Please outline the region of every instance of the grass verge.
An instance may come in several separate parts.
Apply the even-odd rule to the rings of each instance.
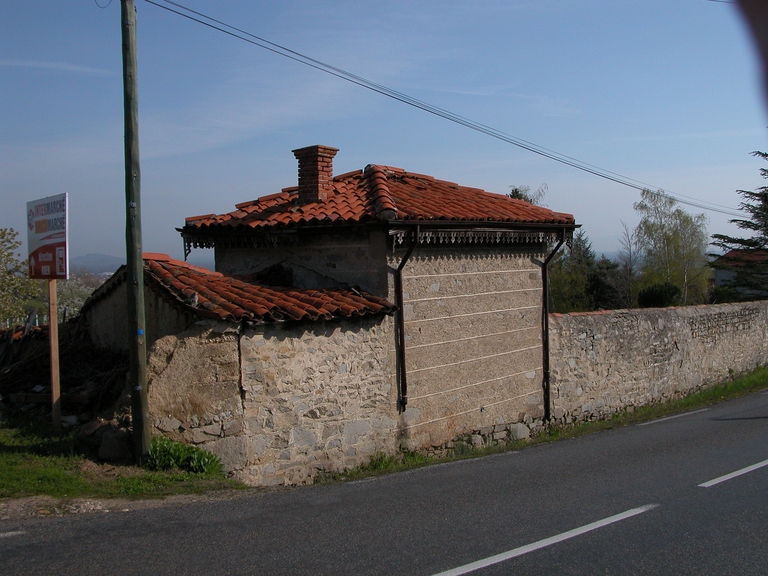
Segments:
[[[653,404],[631,410],[625,410],[615,414],[608,419],[563,426],[552,426],[540,433],[528,439],[490,446],[475,448],[466,443],[457,443],[452,455],[438,457],[409,452],[394,456],[376,455],[368,463],[343,472],[324,475],[320,480],[327,482],[357,480],[373,476],[411,469],[437,463],[480,457],[507,451],[517,450],[540,443],[576,437],[690,411],[711,405],[718,402],[750,394],[768,388],[768,366],[764,366],[751,373],[698,391],[689,395],[668,402]]]
[[[221,489],[244,488],[241,483],[226,478],[220,468],[208,467],[209,473],[179,472],[177,462],[188,462],[195,457],[184,448],[168,445],[158,455],[157,468],[171,467],[171,471],[152,471],[131,466],[115,466],[97,463],[94,447],[72,434],[55,433],[48,426],[4,420],[0,417],[0,498],[45,495],[61,498],[92,497],[107,497],[149,498],[185,494],[198,494]],[[655,404],[616,414],[609,419],[568,426],[554,426],[527,440],[480,448],[459,443],[451,456],[435,457],[414,452],[406,452],[393,456],[377,454],[366,464],[341,473],[321,475],[319,482],[348,481],[420,467],[435,463],[484,456],[550,441],[569,438],[685,412],[768,388],[768,366],[748,374],[666,403]]]
[[[153,471],[132,466],[100,464],[95,457],[95,448],[72,433],[56,433],[48,426],[18,422],[0,418],[0,498],[45,495],[61,498],[92,497],[107,497],[149,498],[185,494],[198,494],[214,490],[244,487],[239,482],[226,478],[220,468],[201,473],[184,472],[172,467],[170,471]]]

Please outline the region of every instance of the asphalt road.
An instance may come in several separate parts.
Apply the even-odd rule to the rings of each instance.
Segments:
[[[74,515],[69,517],[0,522],[0,574],[390,574],[405,575],[464,574],[768,574],[768,393],[764,392],[683,415],[481,459],[445,464],[358,482],[242,495],[231,500],[169,506],[124,513]]]

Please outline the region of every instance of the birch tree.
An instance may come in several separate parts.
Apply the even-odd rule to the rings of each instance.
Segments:
[[[692,215],[678,207],[675,200],[661,191],[644,190],[641,194],[641,201],[634,204],[634,208],[642,217],[635,231],[637,245],[642,256],[642,284],[646,287],[654,285],[669,284],[676,286],[680,291],[680,305],[701,303],[705,301],[708,281],[708,271],[706,258],[707,236],[707,219],[704,214]]]

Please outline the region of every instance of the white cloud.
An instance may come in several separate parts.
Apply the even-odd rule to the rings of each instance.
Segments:
[[[12,67],[33,68],[70,72],[82,74],[87,74],[107,76],[113,76],[115,72],[110,70],[78,65],[66,62],[42,61],[14,59],[0,59],[0,66]]]

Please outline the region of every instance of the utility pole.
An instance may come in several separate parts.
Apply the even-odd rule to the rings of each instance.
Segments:
[[[147,392],[147,370],[143,268],[140,199],[140,173],[138,127],[138,103],[136,37],[136,12],[133,0],[121,0],[122,55],[123,61],[125,175],[126,213],[126,247],[127,255],[126,278],[128,298],[130,372],[134,457],[138,465],[144,465],[151,444],[151,438]]]

